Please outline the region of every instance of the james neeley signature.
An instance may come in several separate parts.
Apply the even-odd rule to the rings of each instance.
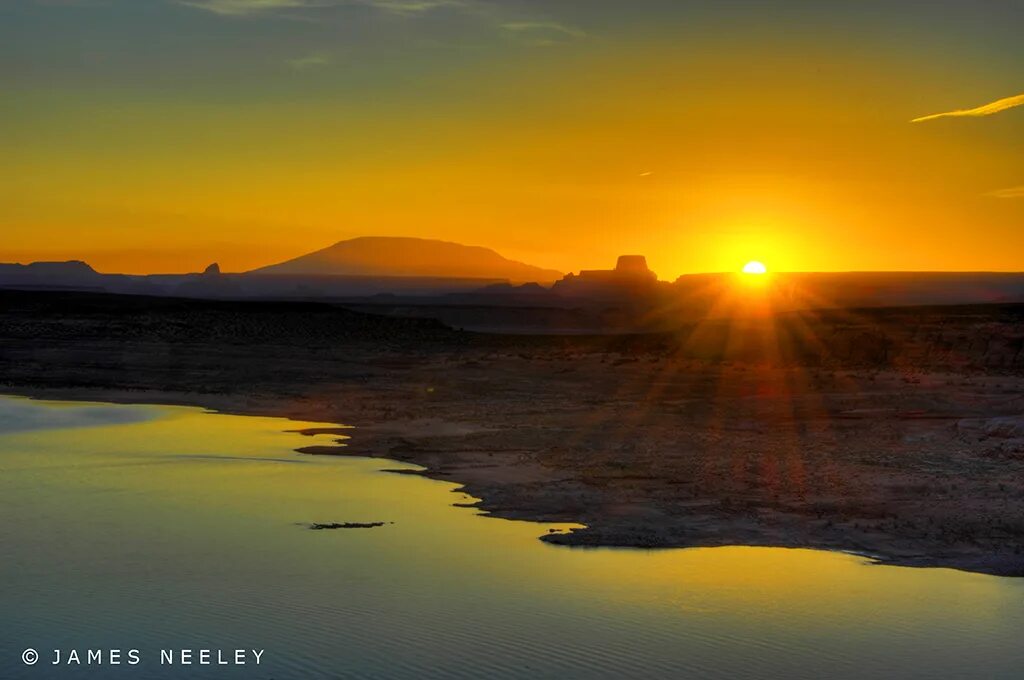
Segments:
[[[224,666],[260,665],[265,649],[213,649],[205,648],[195,649],[184,648],[180,649],[159,649],[159,665],[174,665],[189,666],[193,665]],[[124,650],[115,648],[103,649],[50,649],[49,665],[78,666],[112,666],[123,665],[134,666],[145,662],[145,657],[139,649],[133,648]],[[39,652],[31,647],[22,652],[22,662],[27,665],[34,665],[41,661]]]

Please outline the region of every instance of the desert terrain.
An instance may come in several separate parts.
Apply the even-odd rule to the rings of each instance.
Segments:
[[[743,320],[720,319],[684,324],[671,333],[621,336],[506,336],[456,331],[432,320],[379,317],[326,304],[202,301],[79,293],[1,291],[0,296],[0,392],[49,398],[196,405],[231,413],[267,415],[350,426],[337,430],[339,445],[302,448],[304,454],[371,456],[418,463],[427,476],[458,483],[479,501],[478,508],[498,517],[580,523],[586,528],[542,536],[545,541],[574,546],[692,547],[741,544],[850,550],[892,564],[951,567],[1001,575],[1024,575],[1024,306],[1000,305],[803,312]]]

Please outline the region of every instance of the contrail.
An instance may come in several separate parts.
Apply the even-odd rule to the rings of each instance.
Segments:
[[[997,190],[988,193],[988,195],[999,198],[1024,198],[1024,185],[1020,186]]]
[[[970,109],[964,109],[928,115],[912,119],[914,123],[927,121],[945,117],[968,117],[987,116],[995,114],[1005,110],[1024,105],[1024,94],[1017,95],[1005,98]]]

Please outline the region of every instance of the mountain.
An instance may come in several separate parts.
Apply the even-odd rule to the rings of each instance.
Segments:
[[[58,262],[35,262],[25,265],[13,263],[0,263],[0,284],[17,283],[35,286],[53,286],[60,287],[96,285],[104,278],[85,262],[74,260]]]
[[[339,242],[326,248],[288,261],[254,270],[250,274],[363,276],[372,277],[417,277],[503,279],[518,283],[530,282],[549,283],[561,278],[561,272],[544,269],[508,259],[487,248],[437,240],[405,237],[360,237]]]

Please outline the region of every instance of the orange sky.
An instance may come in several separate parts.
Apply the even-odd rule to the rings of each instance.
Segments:
[[[190,6],[153,0],[148,13],[114,2],[112,7],[41,4],[6,10],[5,32],[20,24],[3,62],[16,96],[0,113],[5,136],[2,164],[0,261],[83,258],[104,272],[195,271],[216,260],[229,272],[265,265],[359,235],[424,236],[488,246],[509,257],[565,271],[609,267],[619,253],[643,253],[663,279],[689,272],[732,270],[755,258],[776,270],[921,269],[1024,270],[1024,106],[910,123],[912,118],[977,106],[1021,93],[1022,56],[1006,17],[992,12],[927,20],[901,9],[789,11],[790,2],[737,4],[730,13],[702,2],[685,11],[670,3],[638,2],[630,14],[612,4],[559,3],[557,14],[539,14],[538,3],[326,3],[317,9],[283,1],[281,11],[246,0],[215,0]],[[344,34],[343,28],[361,20],[362,33]]]

